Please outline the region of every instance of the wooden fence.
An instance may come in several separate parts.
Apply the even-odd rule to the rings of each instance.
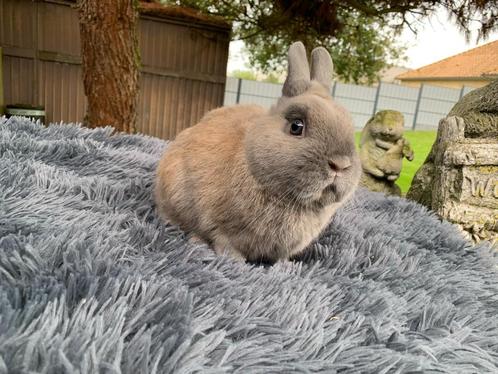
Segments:
[[[204,17],[190,10],[147,3],[140,3],[139,44],[141,55],[141,69],[138,132],[167,139],[173,138],[179,131],[193,124],[207,111],[223,104],[230,33],[230,26],[218,19]],[[4,104],[44,105],[48,122],[82,122],[85,112],[86,100],[83,88],[78,17],[75,0],[0,0],[0,45],[3,51]]]

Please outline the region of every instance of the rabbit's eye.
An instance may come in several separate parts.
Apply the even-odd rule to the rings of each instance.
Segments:
[[[290,131],[291,135],[297,136],[301,136],[303,134],[304,126],[304,122],[300,119],[295,119],[291,121]]]

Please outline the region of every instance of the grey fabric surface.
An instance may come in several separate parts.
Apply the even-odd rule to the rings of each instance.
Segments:
[[[454,228],[437,220],[422,207],[402,199],[361,191],[337,215],[329,228],[301,259],[268,267],[242,264],[214,255],[209,248],[188,243],[183,233],[159,221],[150,195],[155,165],[166,143],[145,136],[110,135],[109,129],[90,130],[71,125],[55,125],[45,128],[23,119],[0,120],[0,373],[232,373],[498,373],[498,286],[497,263],[486,246],[470,250]]]

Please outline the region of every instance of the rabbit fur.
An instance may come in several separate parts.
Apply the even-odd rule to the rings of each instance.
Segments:
[[[295,42],[288,50],[288,75],[283,87],[283,96],[269,110],[253,105],[238,105],[216,109],[208,113],[194,126],[182,131],[168,147],[158,165],[155,189],[155,199],[159,213],[168,221],[193,234],[214,248],[218,254],[227,254],[237,259],[255,262],[271,262],[287,259],[303,251],[320,233],[330,221],[334,213],[354,192],[361,174],[361,165],[355,149],[353,127],[351,117],[345,109],[332,100],[330,93],[332,68],[332,59],[323,47],[314,48],[311,55],[311,73],[303,43]],[[302,134],[290,133],[297,128],[303,128]]]

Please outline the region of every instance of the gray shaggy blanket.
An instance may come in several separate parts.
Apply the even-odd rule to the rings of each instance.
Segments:
[[[150,137],[124,135],[110,136],[110,129],[91,130],[72,125],[52,125],[46,128],[22,119],[0,120],[0,373],[367,373],[498,373],[498,278],[495,259],[486,245],[471,250],[451,225],[440,221],[420,206],[403,199],[361,191],[337,215],[322,237],[300,259],[271,266],[244,265],[215,255],[208,247],[189,243],[182,232],[158,220],[151,195],[155,165],[167,143]]]

